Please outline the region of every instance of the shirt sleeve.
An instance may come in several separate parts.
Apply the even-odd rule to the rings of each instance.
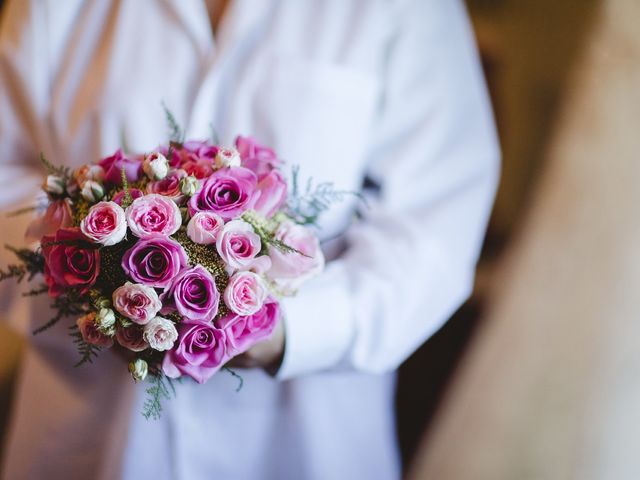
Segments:
[[[6,3],[0,22],[0,209],[5,209],[32,199],[37,190],[37,185],[42,182],[43,171],[39,164],[39,153],[45,142],[46,134],[44,130],[48,124],[44,121],[49,98],[48,85],[48,61],[46,8],[36,8],[35,1],[13,1]]]
[[[397,32],[390,47],[386,69],[383,104],[370,153],[368,175],[380,188],[375,204],[364,211],[364,217],[347,231],[348,249],[342,257],[328,265],[324,273],[304,285],[296,297],[284,299],[286,344],[283,362],[276,376],[282,379],[329,369],[350,369],[377,374],[394,369],[447,320],[472,291],[475,269],[499,175],[499,149],[491,110],[471,29],[464,6],[460,0],[414,0],[399,6]]]

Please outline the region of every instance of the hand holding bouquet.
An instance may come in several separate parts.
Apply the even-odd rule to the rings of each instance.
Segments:
[[[49,200],[45,214],[30,226],[27,235],[39,239],[37,250],[14,250],[21,262],[0,273],[0,279],[12,277],[31,279],[42,272],[46,285],[27,294],[49,293],[56,315],[37,331],[42,331],[68,316],[77,318],[70,328],[81,355],[80,364],[91,360],[101,348],[117,348],[133,356],[128,368],[136,381],[152,379],[145,415],[155,417],[160,414],[160,398],[172,389],[171,380],[187,376],[202,384],[234,357],[270,336],[281,315],[279,297],[293,295],[304,280],[323,270],[324,260],[317,236],[308,227],[333,198],[342,196],[323,183],[306,197],[288,195],[288,187],[279,168],[282,164],[273,151],[248,138],[238,137],[233,148],[225,148],[208,142],[175,140],[144,155],[129,155],[119,151],[97,162],[72,170],[51,165],[43,159],[49,171],[43,186]]]

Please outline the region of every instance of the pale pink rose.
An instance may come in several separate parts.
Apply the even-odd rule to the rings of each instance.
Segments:
[[[324,256],[321,250],[318,238],[311,230],[303,226],[288,221],[282,223],[276,231],[275,238],[290,247],[298,251],[286,253],[274,246],[269,246],[269,255],[271,259],[271,268],[265,273],[268,277],[274,280],[277,285],[287,293],[294,290],[305,280],[321,272],[324,267]]]
[[[44,235],[53,235],[58,229],[72,226],[73,222],[71,208],[69,199],[65,199],[51,202],[47,208],[43,216],[35,219],[28,227],[26,233],[26,239],[33,241],[39,241]]]
[[[144,338],[152,349],[159,351],[165,351],[171,349],[178,337],[178,333],[174,324],[171,320],[158,316],[151,320],[148,324],[144,326]]]
[[[110,347],[114,344],[112,338],[102,333],[99,329],[95,321],[96,316],[96,312],[91,312],[77,319],[76,324],[81,334],[83,339],[86,343],[102,347]]]
[[[115,290],[112,297],[114,307],[119,313],[132,321],[141,325],[147,324],[151,319],[155,317],[162,307],[162,304],[154,288],[141,284],[127,282]]]
[[[97,243],[107,246],[115,245],[125,238],[127,229],[127,223],[125,217],[125,213],[121,206],[112,201],[104,201],[96,204],[91,207],[86,217],[81,221],[80,228],[83,234],[90,239]]]
[[[123,327],[119,326],[116,331],[116,339],[119,344],[127,349],[135,352],[139,352],[148,349],[149,345],[144,338],[144,330],[139,326],[134,325],[127,327]]]
[[[257,187],[259,194],[258,198],[254,206],[255,210],[266,217],[270,217],[276,213],[282,206],[286,200],[287,196],[287,184],[280,173],[275,169],[262,177],[259,181]]]
[[[267,296],[268,292],[266,286],[260,276],[255,273],[246,271],[241,271],[233,275],[230,279],[224,293],[224,299],[225,303],[230,310],[236,314],[245,316],[254,314],[261,308]]]
[[[250,268],[254,262],[261,249],[261,242],[260,238],[254,231],[251,225],[242,220],[232,220],[224,225],[217,237],[216,244],[216,248],[221,258],[231,270],[245,270]]]
[[[139,238],[145,238],[159,234],[167,236],[172,235],[180,228],[182,220],[180,210],[174,201],[167,197],[156,194],[149,194],[134,200],[132,204],[126,209],[126,219],[132,233]]]
[[[200,244],[214,244],[218,235],[224,224],[224,220],[216,213],[207,211],[203,211],[199,212],[196,212],[187,225],[187,236],[194,242]]]

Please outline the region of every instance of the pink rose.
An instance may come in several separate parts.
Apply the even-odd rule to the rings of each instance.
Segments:
[[[279,166],[282,162],[277,157],[273,150],[260,144],[250,137],[246,137],[238,136],[236,140],[236,147],[241,157],[243,166],[250,169],[260,177],[267,174],[271,171]]]
[[[241,167],[223,168],[215,172],[208,178],[204,182],[201,189],[189,199],[189,212],[192,216],[199,211],[211,211],[217,213],[225,220],[229,220],[239,216],[247,210],[252,208],[255,201],[257,182],[257,177],[252,171]]]
[[[121,206],[126,194],[124,190],[120,190],[112,197],[112,201],[117,204]],[[132,200],[142,197],[145,194],[139,189],[133,188],[128,190],[130,196]]]
[[[187,235],[195,243],[206,245],[215,243],[217,236],[224,224],[223,219],[215,213],[211,212],[196,212],[187,225]]]
[[[122,185],[122,170],[124,169],[127,180],[131,183],[140,179],[142,172],[142,161],[139,157],[130,158],[125,156],[121,150],[117,150],[114,155],[105,158],[100,161],[99,164],[105,171],[104,182],[111,185]]]
[[[242,220],[232,220],[224,225],[217,237],[216,244],[216,248],[221,258],[231,270],[244,270],[254,268],[258,262],[257,270],[261,271],[269,268],[270,264],[269,258],[266,256],[256,258],[261,249],[261,242],[260,238],[254,231],[251,225]]]
[[[257,187],[259,194],[254,206],[254,209],[266,217],[271,217],[279,210],[286,200],[287,196],[287,185],[282,176],[277,170],[273,170],[262,177],[258,183]]]
[[[242,271],[233,275],[230,279],[224,293],[224,301],[228,308],[233,312],[239,315],[251,315],[257,312],[262,306],[268,293],[266,286],[260,276],[252,272]]]
[[[201,384],[205,382],[222,367],[227,358],[225,346],[226,342],[225,333],[221,330],[214,328],[209,322],[183,321],[177,327],[179,335],[177,345],[165,354],[162,365],[163,372],[170,378],[177,378],[183,375],[188,375]]]
[[[42,238],[41,246],[45,264],[44,273],[46,282],[49,288],[49,295],[55,298],[62,294],[66,290],[70,288],[77,288],[80,294],[85,294],[96,282],[100,269],[100,257],[99,250],[89,243],[79,228],[64,228],[59,230],[53,235],[46,235]]]
[[[147,186],[147,193],[163,195],[170,198],[177,203],[180,204],[184,201],[185,197],[181,190],[180,185],[180,180],[188,175],[185,171],[180,169],[181,170],[176,170],[170,171],[164,179],[154,182],[150,182]]]
[[[27,228],[26,236],[27,240],[38,241],[45,235],[53,235],[58,229],[72,226],[73,222],[71,208],[69,199],[52,201],[47,208],[43,216],[34,220]]]
[[[81,334],[83,339],[86,343],[102,347],[110,347],[114,344],[112,338],[102,333],[95,322],[96,312],[91,312],[77,319],[76,324]]]
[[[168,236],[172,235],[180,228],[182,220],[180,210],[174,201],[161,195],[154,194],[150,194],[134,200],[132,204],[126,209],[126,220],[132,233],[139,238],[144,238],[158,234]]]
[[[124,211],[117,203],[110,201],[104,201],[96,204],[91,207],[86,217],[81,221],[80,228],[83,234],[90,239],[97,243],[107,246],[115,245],[125,238],[127,230],[127,224]]]
[[[273,246],[269,246],[269,255],[271,259],[271,268],[265,273],[269,278],[273,279],[278,286],[287,292],[295,290],[303,281],[321,272],[324,267],[324,256],[320,248],[319,240],[315,234],[307,228],[292,222],[283,222],[276,231],[275,238],[302,253],[292,252],[286,253]]]
[[[114,291],[112,297],[114,307],[119,313],[132,321],[141,325],[148,323],[151,319],[155,317],[162,307],[162,304],[155,290],[151,287],[144,285],[127,282]]]
[[[233,356],[238,355],[246,351],[257,343],[269,337],[272,333],[277,322],[280,317],[280,307],[278,302],[272,298],[268,298],[260,310],[253,315],[243,316],[232,314],[227,315],[216,322],[219,328],[224,329],[227,340],[227,351],[229,356]]]
[[[148,349],[149,345],[144,338],[144,330],[140,327],[136,325],[134,325],[127,327],[123,327],[119,326],[116,331],[116,340],[121,346],[135,352],[139,352]]]

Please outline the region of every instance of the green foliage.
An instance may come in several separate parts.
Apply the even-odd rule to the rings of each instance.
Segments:
[[[72,290],[68,290],[62,295],[54,299],[51,308],[57,312],[49,321],[32,331],[33,335],[38,334],[52,327],[64,318],[71,316],[79,316],[88,313],[88,311],[85,306],[86,302],[85,298],[78,295],[76,291]]]
[[[15,277],[18,283],[22,282],[26,277],[29,282],[35,275],[44,271],[44,258],[40,252],[35,252],[28,249],[19,249],[6,245],[5,248],[11,251],[17,256],[20,263],[10,265],[5,269],[0,269],[0,281]]]
[[[124,198],[122,199],[121,206],[125,210],[133,201],[132,197],[130,193],[128,180],[126,174],[125,168],[123,166],[121,172],[121,181],[124,193]]]
[[[57,166],[53,165],[44,155],[41,151],[40,156],[40,160],[49,175],[54,175],[59,176],[66,180],[70,178],[70,167]]]
[[[317,225],[320,215],[330,208],[335,203],[344,201],[345,197],[350,196],[355,196],[366,205],[365,200],[361,193],[357,192],[341,190],[336,190],[332,182],[325,182],[314,184],[312,178],[309,178],[303,190],[300,186],[299,173],[299,167],[295,165],[292,169],[291,184],[291,191],[286,208],[286,213],[297,223],[303,225]]]
[[[307,255],[276,238],[275,234],[275,230],[277,227],[277,223],[261,217],[254,211],[247,211],[242,215],[242,219],[251,225],[255,233],[260,237],[262,246],[261,254],[268,254],[268,246],[273,246],[284,253],[296,253],[307,257]]]
[[[226,371],[234,377],[239,381],[238,387],[236,388],[236,392],[238,392],[242,389],[244,381],[242,376],[241,376],[236,372],[228,367],[223,367],[222,370]]]
[[[170,399],[176,395],[175,387],[171,379],[165,376],[160,370],[149,374],[147,378],[151,385],[146,390],[147,398],[143,405],[143,416],[148,420],[151,418],[155,420],[159,420],[162,410],[162,401]]]
[[[171,112],[163,101],[162,105],[165,115],[167,123],[169,130],[169,136],[171,143],[174,143],[178,145],[182,145],[185,140],[185,132],[181,129],[172,112]]]
[[[86,363],[93,363],[93,358],[97,356],[101,349],[100,347],[85,342],[80,331],[76,324],[69,327],[71,337],[73,338],[73,343],[77,346],[78,352],[81,358],[74,366],[75,367],[81,366]]]

